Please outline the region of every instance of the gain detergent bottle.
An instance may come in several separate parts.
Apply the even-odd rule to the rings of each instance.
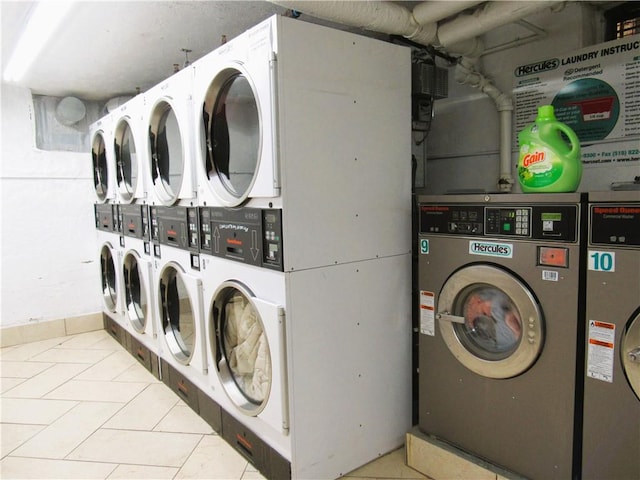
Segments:
[[[538,108],[538,115],[534,123],[528,126],[518,134],[520,148],[518,167],[518,178],[523,192],[527,193],[540,192],[573,192],[577,190],[582,174],[582,168],[579,139],[573,130],[568,126],[556,120],[553,105],[543,105]],[[570,145],[561,137],[563,132],[569,140]]]

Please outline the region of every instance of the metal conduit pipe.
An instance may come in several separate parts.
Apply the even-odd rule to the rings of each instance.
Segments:
[[[498,187],[501,192],[506,193],[511,192],[514,181],[512,173],[511,145],[512,143],[512,124],[513,100],[509,95],[502,92],[482,74],[475,69],[474,63],[471,59],[465,58],[461,58],[458,63],[455,74],[455,80],[461,84],[466,84],[479,89],[493,100],[500,115],[500,173],[498,181]]]

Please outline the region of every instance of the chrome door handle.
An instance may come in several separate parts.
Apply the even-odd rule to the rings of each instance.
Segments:
[[[627,355],[629,360],[634,363],[640,363],[640,346],[639,346],[629,351]]]
[[[436,314],[437,321],[438,320],[440,320],[454,323],[465,324],[465,318],[460,316],[453,315],[448,312],[440,312]]]

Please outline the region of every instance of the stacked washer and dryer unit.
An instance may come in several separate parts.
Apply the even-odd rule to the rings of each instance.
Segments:
[[[201,259],[208,347],[211,355],[209,394],[222,406],[222,435],[254,462],[262,463],[268,477],[334,478],[402,444],[404,429],[410,425],[410,337],[406,334],[410,324],[410,142],[403,140],[410,130],[410,58],[408,49],[283,17],[272,17],[194,63],[194,111],[199,180]]]
[[[144,108],[144,96],[139,94],[112,112],[113,124],[113,137],[112,146],[115,162],[115,175],[123,251],[122,263],[120,268],[123,277],[124,311],[126,322],[125,326],[131,353],[154,375],[159,376],[159,358],[161,350],[157,332],[154,283],[155,279],[151,254],[147,186],[147,174],[146,129],[143,122]]]
[[[154,305],[161,377],[268,478],[335,478],[401,445],[411,423],[410,252],[410,53],[407,48],[274,15],[142,95],[149,239],[136,244],[144,250],[153,284],[147,300]],[[135,232],[137,224],[127,214],[129,205],[122,205],[125,249],[129,222]],[[120,308],[122,319],[128,308],[124,302]]]
[[[127,345],[124,327],[126,323],[124,309],[123,278],[121,272],[123,241],[121,235],[121,228],[119,210],[119,206],[116,201],[115,170],[115,162],[111,145],[113,134],[113,120],[111,115],[106,115],[90,127],[93,177],[96,201],[94,205],[95,223],[97,237],[102,299],[103,316],[105,328],[124,345]]]

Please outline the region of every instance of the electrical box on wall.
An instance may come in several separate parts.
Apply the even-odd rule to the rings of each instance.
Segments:
[[[448,70],[428,63],[412,63],[412,95],[417,96],[425,96],[434,99],[438,99],[447,98],[448,94]]]
[[[434,100],[448,97],[448,70],[429,63],[418,62],[412,64],[412,130],[417,131],[428,132],[431,120]]]

